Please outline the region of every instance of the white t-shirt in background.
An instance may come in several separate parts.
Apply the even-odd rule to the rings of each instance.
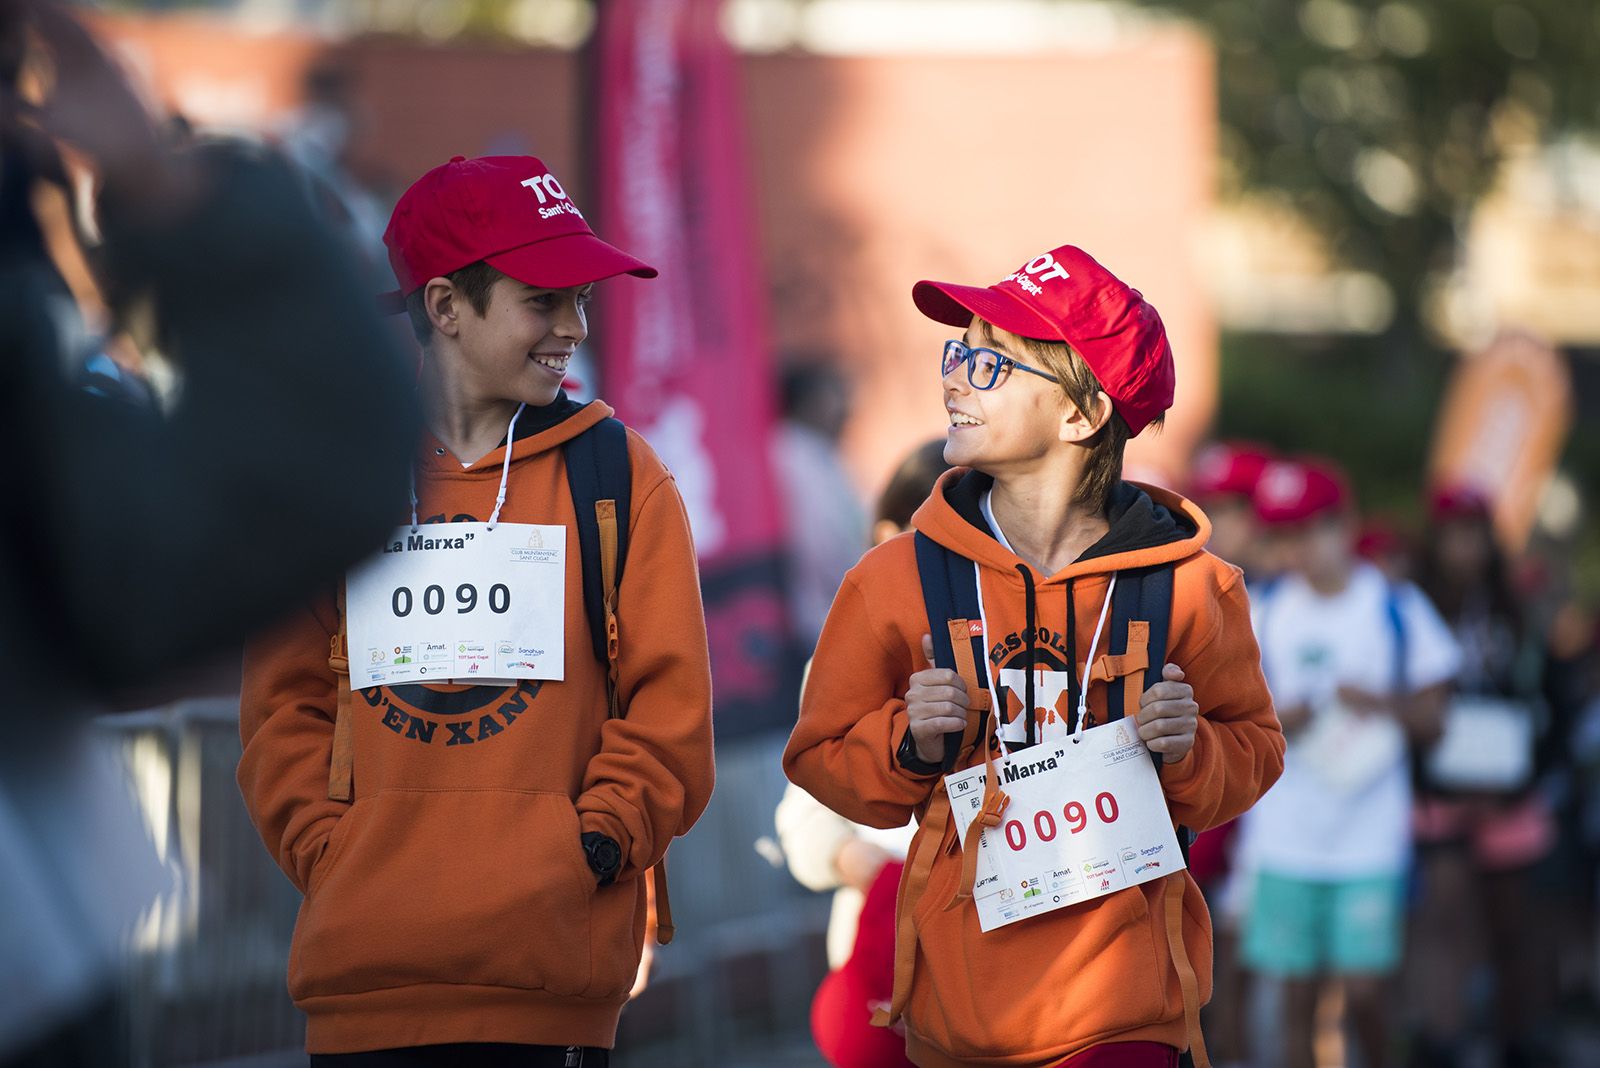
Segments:
[[[1448,628],[1422,592],[1408,583],[1393,587],[1377,569],[1362,562],[1343,591],[1330,597],[1318,594],[1302,577],[1286,576],[1257,596],[1253,618],[1264,670],[1275,704],[1282,709],[1303,703],[1312,707],[1312,725],[1289,739],[1282,777],[1245,817],[1243,844],[1245,863],[1259,870],[1303,879],[1338,880],[1402,873],[1409,861],[1412,796],[1405,741],[1398,724],[1384,717],[1357,717],[1342,710],[1334,695],[1343,684],[1380,695],[1394,692],[1396,683],[1396,635],[1389,609],[1391,595],[1398,606],[1405,642],[1404,688],[1413,692],[1454,678],[1460,667],[1460,650]]]

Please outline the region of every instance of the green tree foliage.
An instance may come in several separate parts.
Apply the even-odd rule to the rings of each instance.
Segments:
[[[1458,227],[1491,181],[1506,147],[1521,142],[1590,134],[1600,128],[1600,4],[1579,0],[1137,0],[1142,6],[1180,13],[1207,27],[1217,47],[1225,180],[1237,190],[1272,191],[1285,197],[1326,236],[1335,255],[1346,265],[1375,272],[1389,283],[1397,303],[1396,331],[1418,342],[1426,289],[1451,262]]]

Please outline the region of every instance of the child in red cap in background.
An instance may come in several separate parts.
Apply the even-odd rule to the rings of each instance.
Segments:
[[[1256,502],[1261,521],[1277,529],[1291,569],[1256,598],[1255,621],[1268,681],[1288,739],[1284,774],[1274,789],[1244,818],[1244,865],[1255,873],[1244,938],[1244,956],[1254,971],[1285,980],[1284,1049],[1272,1062],[1291,1068],[1314,1068],[1314,1016],[1324,981],[1343,982],[1347,1018],[1367,1068],[1390,1064],[1389,980],[1398,966],[1402,941],[1404,882],[1410,859],[1411,787],[1407,745],[1436,734],[1449,685],[1460,664],[1460,649],[1425,596],[1412,585],[1394,585],[1353,551],[1359,523],[1343,474],[1325,462],[1283,460],[1267,465],[1257,484]]]
[[[646,873],[706,807],[713,781],[709,665],[696,562],[685,509],[671,476],[644,440],[615,422],[604,402],[576,403],[561,388],[570,358],[588,334],[586,308],[596,283],[623,274],[653,278],[655,270],[597,238],[548,167],[532,157],[456,158],[422,176],[399,200],[384,239],[423,356],[419,384],[429,429],[415,457],[410,523],[374,562],[412,568],[412,554],[463,553],[470,538],[495,552],[481,558],[483,594],[470,584],[395,589],[393,616],[499,613],[472,617],[498,639],[477,646],[496,672],[546,667],[481,685],[451,655],[474,647],[419,642],[412,656],[362,640],[354,575],[247,650],[241,708],[240,789],[265,844],[304,897],[289,956],[289,991],[308,1017],[307,1044],[315,1068],[603,1066],[639,967],[647,920]],[[630,547],[607,603],[622,636],[613,668],[595,654],[585,579],[602,568],[583,551],[586,523],[604,528],[603,503]],[[631,505],[608,494],[580,516],[573,484],[585,481],[568,450],[600,434],[587,460],[624,463]]]
[[[1253,501],[1255,487],[1262,471],[1271,460],[1269,451],[1259,446],[1241,442],[1213,442],[1197,452],[1187,493],[1205,512],[1212,525],[1212,535],[1206,550],[1242,569],[1248,582],[1256,581],[1258,568],[1256,557],[1260,531]]]
[[[1019,922],[983,930],[971,891],[978,834],[957,838],[940,773],[986,764],[991,787],[999,776],[988,758],[1059,744],[1092,720],[1162,757],[1150,818],[1202,830],[1233,818],[1252,804],[1278,775],[1282,739],[1260,671],[1240,571],[1204,551],[1210,525],[1197,507],[1173,493],[1120,480],[1125,441],[1159,418],[1173,400],[1175,366],[1156,309],[1080,249],[1064,245],[1035,257],[993,287],[920,282],[912,296],[926,316],[964,332],[945,343],[940,369],[950,429],[944,455],[954,466],[914,516],[915,531],[871,550],[846,578],[824,628],[784,762],[789,778],[847,818],[873,826],[899,826],[914,814],[920,823],[900,886],[893,997],[880,1022],[904,1022],[908,1056],[917,1065],[1168,1067],[1187,1049],[1204,1063],[1197,1012],[1209,988],[1210,931],[1197,886],[1169,854],[1161,877],[1118,889],[1106,879],[1084,900],[1039,898]],[[1110,655],[1095,625],[1108,614],[1118,574],[1171,567],[1170,630],[1161,662]],[[976,589],[980,616],[959,626],[973,641],[950,644],[985,660],[986,686],[970,660],[959,671],[937,666],[917,557],[930,546]],[[1107,722],[1113,686],[1134,728]],[[997,790],[985,803],[984,824],[1004,816],[1006,800]],[[1093,773],[1069,785],[1094,797]],[[948,734],[961,743],[946,759]]]
[[[1199,834],[1190,850],[1190,870],[1202,889],[1212,914],[1215,944],[1213,997],[1203,1016],[1210,1051],[1219,1068],[1229,1068],[1247,1062],[1247,1030],[1248,977],[1238,956],[1244,878],[1233,863],[1238,844],[1239,821],[1235,820]],[[1273,458],[1267,449],[1247,442],[1211,442],[1197,453],[1188,486],[1189,494],[1212,522],[1212,535],[1206,550],[1241,568],[1252,591],[1265,580],[1261,554],[1262,528],[1255,511],[1254,492],[1261,473]]]

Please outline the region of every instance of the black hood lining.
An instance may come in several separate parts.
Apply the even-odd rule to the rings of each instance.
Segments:
[[[587,408],[588,404],[572,400],[564,390],[560,390],[552,403],[542,406],[526,406],[514,427],[513,440],[520,441],[551,429]],[[506,445],[503,438],[499,447]]]
[[[1198,533],[1198,526],[1186,516],[1158,503],[1144,489],[1123,480],[1114,487],[1107,508],[1108,532],[1083,552],[1074,563],[1130,552],[1160,547],[1192,538]],[[973,470],[962,475],[946,492],[946,502],[971,526],[992,538],[998,539],[983,515],[982,499],[995,483],[992,476]]]

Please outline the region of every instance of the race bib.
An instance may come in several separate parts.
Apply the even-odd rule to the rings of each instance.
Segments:
[[[1525,784],[1532,774],[1535,742],[1533,713],[1529,706],[1513,700],[1460,694],[1451,700],[1447,710],[1443,736],[1429,754],[1425,765],[1432,784],[1449,789],[1501,791],[1513,790]]]
[[[355,688],[422,682],[485,683],[524,679],[561,680],[564,676],[565,573],[566,527],[508,523],[451,523],[399,528],[378,555],[354,569],[346,580],[346,609],[351,682]]]
[[[1010,798],[999,826],[980,831],[974,898],[983,932],[1170,875],[1185,867],[1151,754],[1128,721],[1114,721],[1053,743],[1046,743],[994,761],[1000,787]],[[983,764],[945,777],[953,817],[963,842],[969,825],[981,809],[987,770]]]

